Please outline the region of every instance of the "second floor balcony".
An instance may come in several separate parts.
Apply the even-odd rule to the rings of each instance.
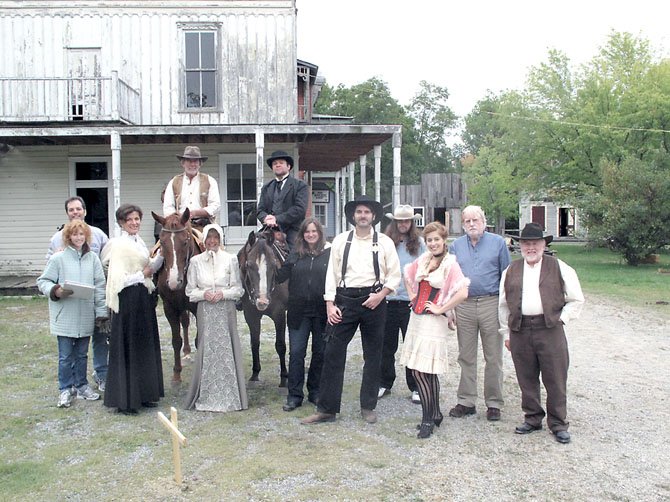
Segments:
[[[113,71],[109,77],[42,77],[0,77],[0,122],[56,122],[79,121],[113,121],[131,124],[141,124],[140,92],[119,78],[117,72]]]

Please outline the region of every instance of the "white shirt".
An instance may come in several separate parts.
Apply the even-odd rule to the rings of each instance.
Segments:
[[[209,186],[207,206],[203,208],[200,202],[200,177],[197,175],[190,179],[184,174],[182,179],[181,196],[178,211],[181,215],[187,207],[192,210],[195,209],[205,209],[210,216],[216,216],[220,208],[220,200],[218,184],[215,179],[207,175],[209,180]],[[178,212],[175,206],[175,197],[173,189],[173,182],[169,181],[164,195],[163,214],[165,216]]]
[[[187,276],[186,294],[192,302],[204,301],[205,291],[222,291],[224,300],[238,300],[244,293],[241,281],[237,257],[222,250],[215,251],[207,251],[191,258]]]
[[[358,237],[355,230],[347,262],[347,267],[345,279],[345,285],[352,288],[369,287],[375,283],[376,278],[373,265],[372,238],[372,229],[366,237]],[[399,257],[393,240],[384,234],[378,233],[378,256],[380,272],[380,282],[393,293],[399,286],[401,277]],[[340,286],[344,250],[349,233],[348,231],[336,236],[332,244],[326,279],[324,301],[335,301],[336,288]]]
[[[566,303],[561,311],[560,320],[564,325],[573,319],[577,318],[580,314],[585,300],[582,291],[580,283],[575,270],[558,258],[559,267],[564,284],[564,294]],[[533,266],[524,263],[522,291],[522,315],[539,315],[544,314],[539,291],[539,282],[542,260]],[[509,339],[509,329],[508,325],[509,309],[507,304],[504,286],[509,266],[502,274],[499,290],[499,320],[500,326],[499,333]]]

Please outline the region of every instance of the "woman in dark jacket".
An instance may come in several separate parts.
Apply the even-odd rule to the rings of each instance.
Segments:
[[[308,218],[303,221],[294,244],[294,250],[278,273],[278,281],[282,282],[290,278],[287,322],[289,331],[289,349],[290,347],[287,403],[283,405],[283,411],[291,411],[301,406],[304,398],[303,387],[305,376],[304,362],[310,333],[312,334],[312,352],[307,381],[308,401],[317,403],[325,343],[324,332],[326,321],[326,308],[324,299],[325,281],[330,252],[329,246],[325,240],[321,224],[315,218]]]

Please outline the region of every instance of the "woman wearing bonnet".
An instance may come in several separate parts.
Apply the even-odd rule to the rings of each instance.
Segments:
[[[242,351],[237,329],[237,314],[235,303],[244,293],[241,281],[237,257],[224,251],[221,245],[223,241],[223,229],[217,224],[207,224],[203,230],[206,252],[191,258],[187,276],[186,294],[192,302],[197,302],[198,350],[190,388],[186,398],[185,408],[201,411],[222,412],[247,409],[248,405],[242,362]]]
[[[143,212],[137,205],[123,204],[116,211],[117,222],[122,229],[121,236],[111,239],[102,251],[102,264],[108,269],[107,288],[107,305],[112,311],[108,374],[104,402],[105,406],[117,408],[119,412],[126,414],[137,414],[139,407],[155,407],[157,402],[164,394],[160,345],[156,314],[150,295],[153,289],[152,276],[162,266],[163,258],[159,255],[150,260],[149,251],[139,234]]]

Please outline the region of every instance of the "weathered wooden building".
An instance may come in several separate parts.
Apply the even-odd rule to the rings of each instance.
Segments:
[[[461,217],[461,210],[465,205],[465,187],[458,173],[429,173],[421,175],[421,183],[417,185],[401,185],[399,203],[412,205],[415,209],[415,213],[422,213],[423,219],[419,222],[420,226],[433,221],[439,221],[445,224],[448,215],[449,223],[448,230],[450,235],[458,235],[462,234]]]
[[[549,199],[540,199],[530,200],[526,199],[522,200],[519,206],[519,227],[522,228],[528,223],[538,223],[549,234],[553,235],[555,239],[559,239],[567,240],[584,238],[586,235],[586,231],[580,224],[579,212],[572,206],[559,204]]]
[[[298,59],[296,0],[155,1],[111,0],[32,1],[0,0],[0,123],[0,265],[3,274],[31,274],[43,269],[47,240],[65,219],[63,203],[68,196],[81,195],[87,201],[89,222],[115,233],[114,210],[122,202],[136,202],[146,211],[142,234],[147,242],[153,241],[149,210],[161,211],[160,191],[170,178],[182,170],[175,156],[190,144],[197,144],[209,159],[202,170],[218,180],[222,204],[219,222],[226,228],[228,244],[235,248],[255,226],[252,215],[262,184],[272,175],[264,161],[276,148],[290,152],[296,161],[294,174],[300,172],[309,184],[314,172],[331,172],[335,180],[336,204],[331,231],[341,231],[343,204],[354,195],[353,170],[365,168],[365,157],[371,153],[378,188],[382,143],[393,140],[394,199],[399,200],[401,127],[397,125],[356,125],[345,123],[325,123],[312,113],[321,83],[316,65]]]

